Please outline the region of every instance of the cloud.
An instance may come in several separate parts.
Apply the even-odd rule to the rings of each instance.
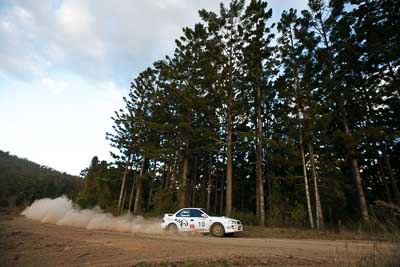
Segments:
[[[93,80],[106,77],[110,79],[118,79],[128,84],[135,74],[166,54],[174,52],[174,39],[180,37],[182,26],[192,26],[198,19],[197,11],[202,8],[215,9],[219,6],[217,1],[209,0],[169,0],[133,1],[129,0],[113,1],[103,0],[93,1],[67,0],[55,2],[50,0],[44,1],[39,5],[34,0],[16,1],[4,7],[0,7],[0,71],[24,80],[40,78],[44,75],[50,75],[54,70],[74,73]]]
[[[59,30],[62,34],[59,43],[62,44],[69,44],[67,49],[71,49],[71,55],[74,53],[87,56],[97,61],[105,57],[107,53],[103,41],[96,30],[99,18],[96,18],[90,11],[90,7],[87,6],[84,1],[64,1],[56,12],[55,19],[59,26]]]
[[[133,0],[121,0],[117,1],[101,0],[92,1],[72,0],[42,0],[39,5],[35,0],[13,1],[6,6],[0,6],[0,71],[24,79],[40,78],[44,74],[51,74],[54,70],[74,73],[93,80],[101,78],[115,79],[128,84],[132,77],[156,60],[161,58],[173,52],[175,44],[174,39],[179,37],[183,26],[193,26],[195,22],[199,21],[198,10],[203,8],[217,11],[219,7],[219,1],[209,0],[153,0],[149,1]],[[307,1],[271,0],[270,5],[274,10],[274,20],[278,19],[282,11],[290,6],[301,9]],[[225,0],[225,5],[230,2]]]
[[[53,79],[46,77],[41,80],[41,84],[43,87],[44,88],[49,91],[55,95],[59,95],[60,94],[68,87],[68,83],[67,82],[63,80],[57,81]]]
[[[0,24],[0,31],[6,33],[10,33],[15,29],[13,29],[11,24],[7,21],[2,21]]]
[[[123,107],[122,96],[126,95],[131,81],[139,72],[157,60],[173,52],[175,46],[174,39],[179,37],[184,26],[193,26],[199,19],[197,10],[204,9],[218,11],[220,1],[210,0],[120,0],[116,1],[104,0],[40,0],[17,0],[13,1],[0,1],[0,121],[7,126],[4,131],[0,131],[0,148],[60,170],[76,174],[88,165],[91,157],[95,155],[107,160],[109,145],[105,138],[105,132],[111,129],[113,111]],[[306,0],[270,0],[269,4],[274,10],[274,20],[278,20],[282,10],[291,7],[300,8],[306,4]],[[224,0],[225,5],[231,1]]]

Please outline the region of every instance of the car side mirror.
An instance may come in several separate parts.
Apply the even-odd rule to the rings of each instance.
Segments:
[[[208,217],[207,215],[203,213],[202,215],[201,213],[201,217],[205,218],[209,218]]]

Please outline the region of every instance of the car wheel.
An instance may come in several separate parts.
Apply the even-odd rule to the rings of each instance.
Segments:
[[[179,232],[178,231],[178,229],[176,225],[172,223],[173,224],[169,224],[168,227],[168,232],[175,233]]]
[[[216,237],[221,237],[225,236],[225,231],[223,225],[219,223],[216,223],[212,225],[211,230],[211,234]]]

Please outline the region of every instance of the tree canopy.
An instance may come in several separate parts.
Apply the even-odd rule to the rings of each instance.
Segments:
[[[6,206],[13,207],[17,205],[28,205],[35,200],[47,197],[53,198],[58,197],[64,194],[72,199],[76,198],[83,185],[83,180],[79,177],[57,171],[49,167],[40,165],[31,161],[16,156],[0,150],[0,206]]]
[[[175,53],[157,61],[142,72],[133,80],[129,94],[124,98],[125,106],[115,112],[113,129],[107,134],[115,161],[103,168],[113,169],[114,186],[95,190],[98,197],[104,189],[110,191],[110,200],[102,205],[127,209],[135,213],[172,211],[180,207],[193,206],[204,207],[220,214],[243,216],[250,222],[273,225],[298,225],[322,228],[326,224],[334,224],[348,220],[369,221],[376,200],[400,204],[399,184],[400,126],[399,116],[400,10],[397,1],[337,1],[309,0],[309,9],[300,11],[290,9],[283,12],[279,21],[271,22],[272,12],[266,1],[252,0],[247,4],[242,0],[232,0],[228,6],[221,4],[219,13],[199,10],[200,20],[193,28],[185,27],[181,36],[177,40]],[[92,174],[96,167],[93,163],[86,177],[86,190],[94,190]]]

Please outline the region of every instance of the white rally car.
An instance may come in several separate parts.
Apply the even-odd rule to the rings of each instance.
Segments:
[[[210,233],[214,236],[218,237],[222,237],[226,235],[232,235],[233,233],[243,231],[243,226],[240,221],[225,217],[210,216],[208,212],[204,209],[198,208],[185,208],[178,211],[174,214],[165,214],[161,226],[162,230],[173,231],[194,231],[199,232]]]

